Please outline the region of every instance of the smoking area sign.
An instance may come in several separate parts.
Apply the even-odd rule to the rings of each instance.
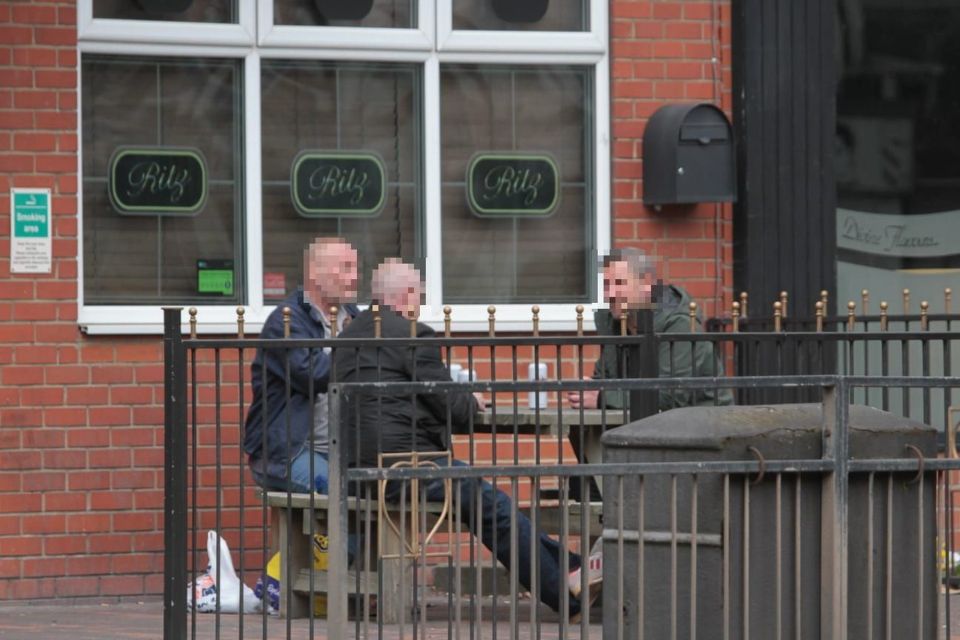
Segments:
[[[51,218],[51,197],[49,189],[12,189],[11,194],[11,273],[50,273],[52,269]]]

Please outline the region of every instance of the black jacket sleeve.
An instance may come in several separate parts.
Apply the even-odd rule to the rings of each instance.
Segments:
[[[425,393],[420,397],[424,405],[440,424],[445,424],[447,420],[447,411],[449,406],[452,431],[456,433],[466,432],[472,415],[478,411],[477,401],[469,390],[450,394],[436,393]],[[409,371],[411,380],[447,382],[451,381],[450,374],[442,360],[439,347],[434,346],[416,347],[415,370]],[[421,324],[418,328],[418,338],[432,338],[435,334],[431,328]]]

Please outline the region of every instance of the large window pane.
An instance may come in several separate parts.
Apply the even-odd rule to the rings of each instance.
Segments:
[[[275,301],[302,282],[302,248],[317,235],[338,235],[346,238],[359,250],[361,267],[361,298],[367,297],[370,270],[386,257],[398,256],[422,265],[422,113],[419,65],[404,65],[275,61],[266,59],[262,65],[262,131],[264,292],[268,302]],[[338,154],[377,157],[382,164],[385,185],[382,203],[374,215],[363,212],[305,214],[294,205],[291,182],[293,163],[303,151],[326,157]]]
[[[563,67],[501,67],[450,65],[441,69],[442,193],[443,277],[445,302],[479,303],[572,302],[592,299],[595,268],[595,231],[592,111],[592,69]],[[547,217],[528,212],[483,218],[472,209],[466,194],[468,167],[477,154],[514,154],[551,158],[556,165],[559,202]]]
[[[82,62],[84,300],[91,304],[234,303],[243,300],[243,264],[240,253],[242,170],[241,67],[238,61],[165,58],[161,59],[84,56]],[[179,213],[140,211],[133,215],[119,213],[108,196],[109,161],[118,150],[129,147],[162,151],[167,148],[196,150],[206,164],[206,201],[198,213]],[[199,286],[198,261],[208,262],[232,273],[233,283],[229,290],[211,291]]]
[[[589,0],[453,0],[453,28],[467,30],[549,31],[586,31],[590,30],[589,19]]]
[[[95,18],[139,20],[154,20],[211,23],[238,23],[237,15],[236,0],[93,0],[93,13]]]
[[[398,28],[416,28],[416,0],[274,0],[274,23],[280,25],[359,27]]]

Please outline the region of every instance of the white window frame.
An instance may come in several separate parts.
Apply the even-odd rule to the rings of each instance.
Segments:
[[[378,29],[273,25],[273,6],[269,0],[239,0],[238,25],[93,19],[92,0],[78,0],[78,48],[81,53],[223,57],[243,60],[244,87],[244,209],[246,281],[245,331],[257,334],[274,306],[263,301],[260,73],[262,59],[348,60],[419,63],[423,65],[424,104],[424,199],[426,266],[424,275],[427,294],[420,318],[437,329],[443,328],[440,135],[440,65],[456,63],[593,66],[594,76],[594,186],[595,242],[598,253],[606,253],[611,246],[609,45],[607,3],[602,0],[590,0],[590,31],[574,33],[538,32],[458,31],[451,29],[452,0],[418,0],[418,26],[414,29]],[[82,162],[78,162],[79,210],[78,324],[89,334],[160,334],[163,330],[162,307],[150,305],[85,305],[83,295]],[[236,331],[236,307],[228,305],[197,305],[198,331],[205,334],[228,334]],[[568,331],[576,327],[576,303],[538,305],[541,331]],[[453,327],[459,331],[487,331],[488,324],[487,304],[453,305]],[[497,331],[530,331],[531,306],[519,304],[498,305],[496,317]],[[598,272],[594,307],[600,304],[602,291]],[[586,330],[594,328],[589,306],[583,320]],[[183,313],[182,329],[189,331],[189,314]],[[78,101],[81,68],[78,63]]]

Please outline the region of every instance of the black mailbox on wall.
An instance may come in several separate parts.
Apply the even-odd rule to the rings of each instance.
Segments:
[[[655,112],[648,122],[643,139],[643,156],[644,204],[653,205],[706,202],[733,202],[736,198],[735,155],[731,125],[722,111],[714,105],[706,103],[666,105]]]

